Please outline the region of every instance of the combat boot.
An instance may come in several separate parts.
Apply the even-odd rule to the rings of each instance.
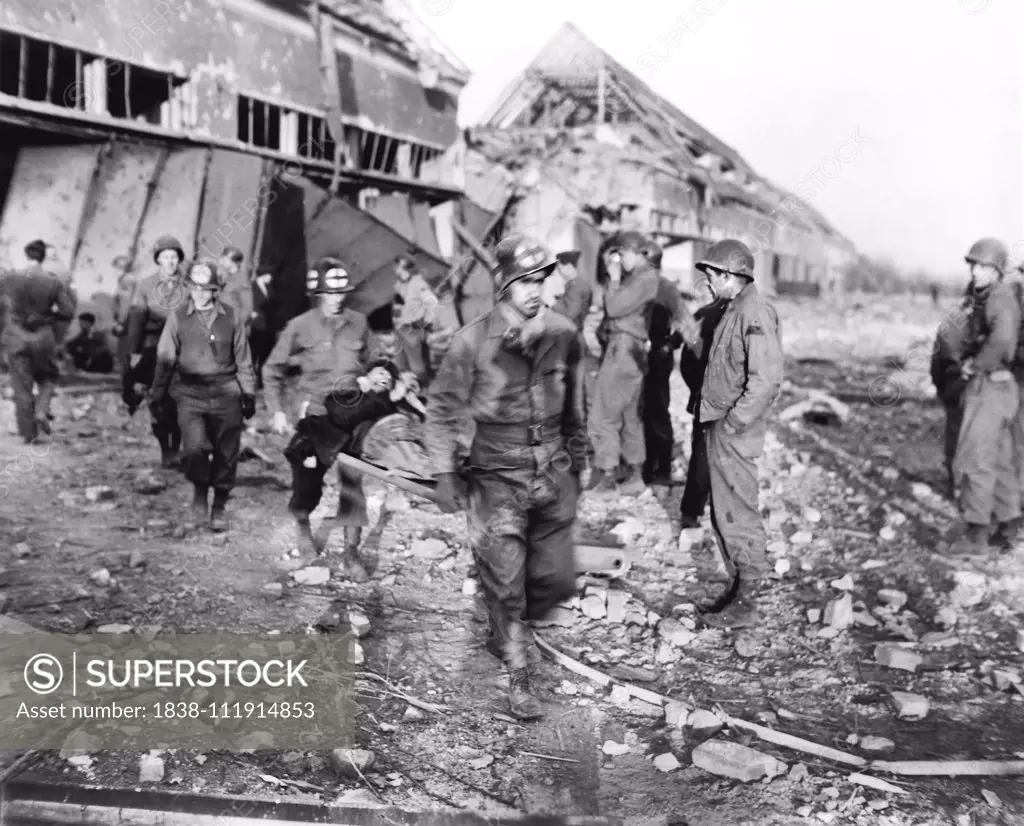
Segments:
[[[1021,540],[1022,518],[1015,519],[999,523],[993,535],[989,540],[990,545],[998,547],[1003,553],[1013,551]]]
[[[644,492],[647,486],[645,485],[641,476],[641,468],[638,466],[630,466],[627,477],[621,484],[619,490],[620,494],[627,496],[638,496]]]
[[[207,523],[209,517],[208,510],[208,486],[204,485],[194,484],[194,493],[190,511],[192,522],[196,525],[202,525]]]
[[[527,721],[541,719],[544,715],[544,711],[532,688],[530,676],[528,668],[524,667],[510,671],[509,682],[509,703],[511,714],[519,720]]]
[[[345,545],[338,569],[340,575],[355,582],[360,583],[367,581],[369,577],[360,557],[358,551],[361,542],[362,534],[361,528],[354,526],[344,526],[344,537]]]
[[[228,492],[215,490],[213,502],[210,513],[210,528],[215,532],[222,533],[229,531],[229,522],[226,516],[225,509],[229,494]]]
[[[596,467],[591,474],[586,490],[596,494],[609,493],[614,493],[616,489],[616,484],[614,471],[610,472]]]
[[[950,548],[951,554],[959,556],[974,556],[988,554],[989,525],[968,523],[963,534]]]
[[[757,627],[761,622],[761,616],[756,603],[756,583],[745,581],[737,577],[738,586],[733,600],[719,613],[708,614],[703,617],[704,623],[710,627],[725,630],[730,630]]]

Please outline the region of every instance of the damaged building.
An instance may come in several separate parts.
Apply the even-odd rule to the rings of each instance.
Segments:
[[[55,269],[68,268],[82,304],[103,314],[123,269],[113,262],[122,256],[140,276],[152,270],[151,246],[161,234],[177,236],[188,254],[217,256],[227,245],[242,249],[255,272],[271,274],[278,288],[276,326],[304,309],[306,269],[318,256],[343,249],[360,286],[352,301],[367,312],[391,300],[394,258],[409,254],[434,285],[447,280],[456,248],[450,220],[460,215],[461,183],[444,153],[457,138],[457,101],[469,72],[418,20],[403,0],[304,2],[300,0],[167,0],[141,5],[130,0],[84,3],[67,0],[11,0],[0,7],[0,206],[0,266],[22,266],[24,244],[39,237],[55,247]]]
[[[511,228],[535,233],[555,249],[582,249],[582,270],[594,275],[600,240],[614,230],[629,228],[652,234],[666,248],[664,267],[687,280],[693,278],[693,266],[710,243],[725,237],[741,238],[756,252],[758,278],[769,293],[819,294],[841,288],[844,268],[855,258],[855,247],[809,204],[759,176],[738,152],[659,96],[567,22],[529,65],[499,96],[478,127],[466,131],[457,151],[464,153],[466,196],[484,242]]]

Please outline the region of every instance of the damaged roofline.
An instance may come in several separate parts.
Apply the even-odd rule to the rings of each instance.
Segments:
[[[210,146],[299,166],[304,173],[331,176],[335,170],[331,162],[300,158],[270,149],[260,148],[191,131],[173,132],[148,124],[115,120],[70,109],[66,112],[54,113],[51,104],[39,103],[0,93],[0,120],[26,123],[16,115],[33,116],[27,124],[38,128],[66,134],[69,126],[99,140],[107,140],[115,136],[153,139],[165,142],[197,146]],[[434,206],[463,197],[463,191],[456,187],[425,183],[386,174],[341,168],[339,172],[339,180],[370,186],[388,188],[423,195]]]

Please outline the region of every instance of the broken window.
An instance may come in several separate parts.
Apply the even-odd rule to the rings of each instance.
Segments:
[[[292,156],[313,160],[333,161],[335,153],[335,143],[324,116],[291,108],[246,95],[239,95],[237,107],[237,137],[239,141],[255,147],[271,149]]]
[[[128,120],[137,120],[176,129],[190,129],[196,122],[195,100],[187,80],[183,77],[7,31],[0,31],[0,92],[32,101],[47,103],[92,114]]]

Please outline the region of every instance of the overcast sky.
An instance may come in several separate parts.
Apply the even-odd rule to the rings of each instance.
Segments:
[[[692,3],[655,0],[603,3],[598,0],[410,0],[423,18],[474,74],[460,101],[462,123],[476,124],[504,88],[538,52],[561,24],[568,20],[650,86],[735,149],[762,175],[805,195],[864,252],[891,257],[902,266],[959,274],[965,249],[983,234],[1000,237],[1024,259],[1024,141],[1021,134],[1024,115],[1024,0],[706,0]]]

